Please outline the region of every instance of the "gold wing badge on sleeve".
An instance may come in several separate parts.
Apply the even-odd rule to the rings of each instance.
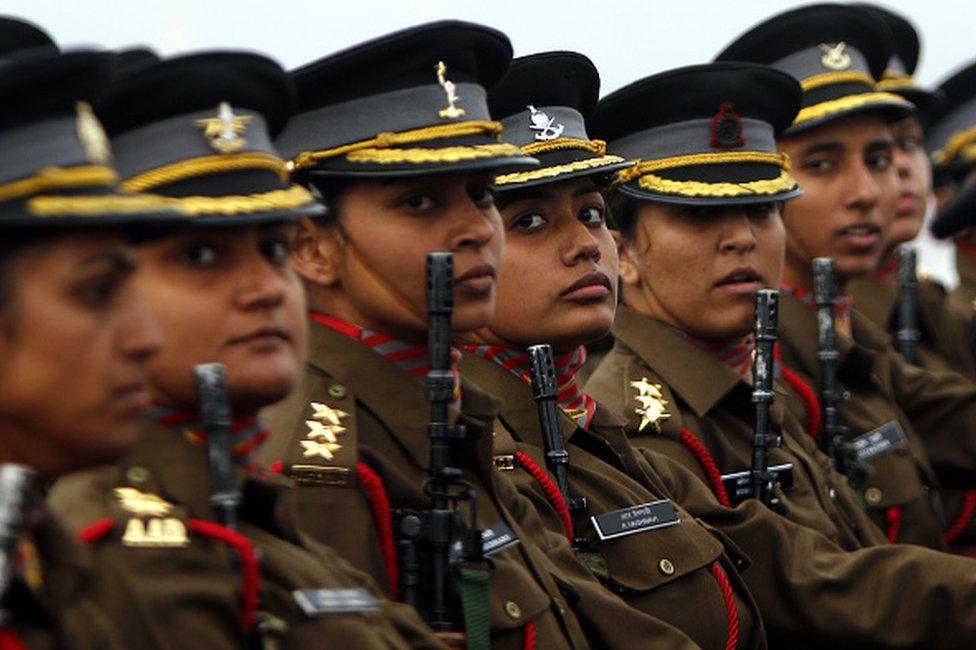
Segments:
[[[630,381],[630,386],[635,389],[634,399],[636,403],[635,413],[641,417],[641,421],[638,427],[638,431],[643,431],[648,425],[652,425],[656,432],[661,432],[661,422],[671,417],[665,408],[670,402],[664,398],[660,384],[652,384],[643,376],[639,381]]]

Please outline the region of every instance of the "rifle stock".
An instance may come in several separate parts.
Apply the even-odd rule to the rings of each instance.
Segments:
[[[755,428],[751,474],[753,496],[769,506],[777,508],[781,506],[776,475],[768,470],[768,449],[781,446],[780,436],[769,434],[769,409],[774,400],[773,384],[774,364],[774,348],[777,337],[778,309],[778,290],[761,290],[757,293],[755,311],[755,356],[752,368],[753,372],[753,386],[752,401],[755,405]]]
[[[238,511],[242,502],[242,498],[235,481],[232,447],[229,435],[231,424],[231,412],[227,396],[226,369],[222,364],[210,363],[194,366],[193,373],[197,389],[198,403],[206,439],[211,476],[211,503],[220,523],[226,527],[236,531],[238,523]]]
[[[30,467],[12,463],[0,464],[0,627],[8,623],[9,614],[5,608],[6,595],[12,579],[14,559],[23,527],[25,510],[30,501],[31,494],[35,484],[36,474]]]

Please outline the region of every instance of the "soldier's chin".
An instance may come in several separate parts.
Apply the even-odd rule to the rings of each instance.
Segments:
[[[494,301],[487,301],[475,304],[456,306],[451,319],[451,324],[452,330],[454,335],[475,331],[486,327],[491,321],[494,315]]]
[[[276,371],[270,368],[259,376],[251,376],[244,379],[229,378],[229,400],[234,414],[238,416],[246,416],[255,414],[261,409],[277,402],[284,398],[294,389],[299,379],[300,368],[283,368]]]

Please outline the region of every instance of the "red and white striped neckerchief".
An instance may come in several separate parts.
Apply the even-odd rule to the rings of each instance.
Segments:
[[[835,326],[838,332],[851,338],[852,332],[852,328],[851,313],[853,305],[853,298],[849,295],[844,294],[840,296],[835,307]],[[813,311],[816,311],[817,307],[812,291],[803,289],[796,288],[785,281],[781,281],[781,290],[794,296]]]
[[[897,275],[899,267],[899,258],[897,253],[892,252],[874,272],[875,278],[889,285],[897,286]]]
[[[689,342],[708,353],[729,366],[738,374],[750,380],[755,349],[755,341],[752,334],[740,339],[728,342],[718,342],[701,339],[690,335],[686,335]]]
[[[580,426],[585,429],[592,420],[597,405],[595,400],[581,390],[575,378],[575,372],[586,362],[587,352],[583,345],[575,350],[554,356],[557,387],[557,399],[559,407]],[[531,383],[531,365],[527,353],[521,350],[491,345],[465,345],[464,350],[496,363],[527,383]]]
[[[263,422],[256,417],[233,418],[229,431],[233,456],[239,465],[249,474],[258,473],[261,469],[258,460],[258,452],[269,436],[269,430]],[[206,439],[202,422],[198,413],[180,411],[155,405],[145,415],[157,424],[180,432],[186,439],[195,444],[203,444]]]
[[[429,369],[428,346],[405,343],[385,334],[357,326],[332,316],[312,312],[308,315],[312,321],[360,343],[388,360],[414,379],[423,382]],[[452,346],[451,353],[451,372],[454,379],[454,387],[451,406],[457,410],[461,408],[461,390],[459,366],[461,355],[460,349]]]

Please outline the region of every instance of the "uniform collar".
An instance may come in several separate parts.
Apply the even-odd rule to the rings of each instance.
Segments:
[[[360,402],[392,432],[402,448],[418,467],[426,469],[428,465],[429,440],[427,430],[429,411],[423,384],[403,372],[387,359],[361,344],[324,326],[311,322],[307,365],[316,372],[328,375],[347,386]],[[497,400],[462,381],[462,399],[460,421],[468,427],[490,430],[489,422],[498,415],[499,405]],[[456,411],[452,417],[459,417]]]
[[[656,320],[621,306],[617,313],[613,334],[620,342],[628,347],[652,369],[669,387],[674,394],[682,399],[699,417],[703,417],[739,384],[747,385],[743,378],[708,352],[695,346],[679,332]]]
[[[892,321],[898,302],[898,291],[896,286],[882,280],[873,275],[869,275],[854,279],[850,283],[848,288],[854,299],[856,310],[873,322],[883,327]]]

